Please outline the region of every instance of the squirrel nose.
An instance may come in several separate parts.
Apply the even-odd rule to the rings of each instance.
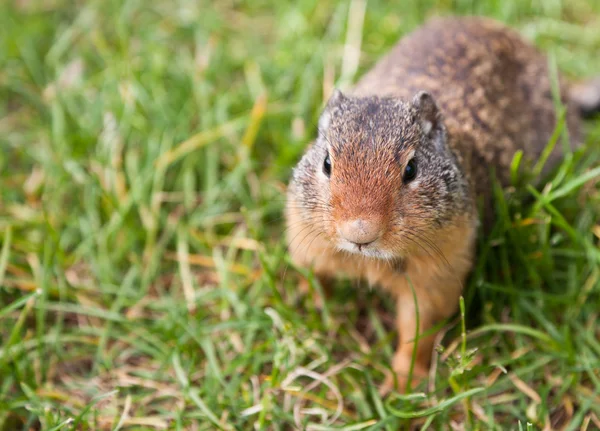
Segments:
[[[379,238],[381,234],[381,225],[374,221],[362,219],[351,220],[343,222],[339,227],[339,232],[344,239],[357,245],[360,246],[366,245],[373,242]]]

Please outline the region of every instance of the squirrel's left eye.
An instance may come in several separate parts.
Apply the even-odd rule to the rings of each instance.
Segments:
[[[417,174],[417,164],[415,159],[413,158],[407,163],[403,177],[403,181],[405,184],[415,179]]]
[[[331,173],[331,163],[329,155],[329,154],[327,151],[326,157],[323,164],[323,171],[327,177],[330,177]]]

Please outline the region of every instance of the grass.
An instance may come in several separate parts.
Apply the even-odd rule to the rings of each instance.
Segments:
[[[393,394],[383,400],[377,393],[393,354],[392,305],[384,293],[341,280],[321,309],[314,306],[322,291],[310,273],[290,265],[285,250],[281,215],[285,186],[292,167],[313,135],[324,92],[334,85],[351,83],[403,35],[434,14],[484,14],[511,24],[547,53],[564,73],[576,79],[600,74],[600,3],[596,1],[405,1],[395,6],[381,0],[338,2],[318,0],[237,2],[27,0],[0,4],[0,429],[222,429],[405,430],[410,422],[427,429],[586,430],[600,429],[600,184],[600,121],[588,122],[588,145],[567,158],[547,184],[534,188],[516,174],[514,187],[496,193],[498,221],[490,234],[480,238],[477,264],[465,293],[465,314],[448,325],[428,388],[411,395]],[[297,289],[304,276],[310,281],[310,295]],[[352,47],[362,50],[359,63],[354,62]]]

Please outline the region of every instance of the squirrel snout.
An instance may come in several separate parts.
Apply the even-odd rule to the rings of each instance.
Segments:
[[[338,230],[341,237],[348,241],[360,246],[366,245],[372,243],[380,237],[382,233],[382,225],[374,220],[354,219],[355,220],[344,221],[339,225]]]

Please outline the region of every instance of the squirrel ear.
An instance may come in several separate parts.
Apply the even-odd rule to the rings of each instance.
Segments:
[[[427,91],[421,91],[415,95],[413,99],[413,104],[417,111],[417,118],[424,133],[429,136],[438,131],[443,127],[441,114],[433,97]]]
[[[346,99],[345,95],[338,88],[334,88],[334,89],[327,103],[327,108],[331,108],[339,105],[342,101]]]
[[[339,89],[335,88],[326,105],[320,117],[318,126],[320,131],[324,132],[328,129],[333,111],[340,106],[342,102],[346,100],[346,97]]]

